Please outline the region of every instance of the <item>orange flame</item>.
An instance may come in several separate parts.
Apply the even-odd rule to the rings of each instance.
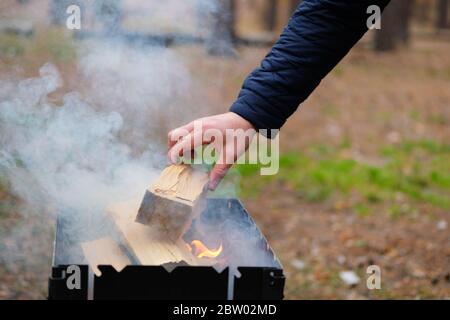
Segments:
[[[221,253],[223,249],[222,244],[220,245],[218,249],[214,250],[212,250],[208,248],[199,240],[192,240],[191,245],[194,249],[195,255],[199,258],[214,258],[218,257]]]

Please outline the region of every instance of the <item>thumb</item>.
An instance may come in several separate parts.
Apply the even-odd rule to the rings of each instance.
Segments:
[[[210,174],[210,179],[209,186],[208,186],[210,190],[214,191],[217,187],[228,171],[232,166],[232,164],[216,164],[212,170]]]

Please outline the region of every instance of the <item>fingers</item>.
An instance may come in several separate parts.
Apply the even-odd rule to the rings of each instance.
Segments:
[[[232,164],[224,164],[220,163],[215,165],[210,174],[210,181],[208,187],[210,190],[214,191],[217,187],[228,171],[232,166]]]
[[[204,152],[213,151],[214,156],[218,153],[219,157],[217,162],[210,174],[210,178],[209,189],[214,190],[226,174],[238,157],[244,154],[256,132],[251,124],[239,116],[231,113],[228,113],[220,115],[198,119],[174,130],[169,133],[167,142],[168,148],[168,157],[171,163],[179,163],[181,155],[187,159],[191,154],[193,149],[203,144],[214,144],[203,150],[202,156],[204,156]],[[226,130],[229,129],[233,132],[230,136]],[[254,131],[248,132],[250,130]]]
[[[219,153],[217,161],[210,174],[210,178],[209,189],[213,191],[217,188],[218,185],[222,180],[234,163],[237,157],[236,150],[234,145],[234,141],[228,141],[225,145],[220,147],[220,149],[216,149]]]
[[[181,156],[186,155],[193,155],[192,150],[199,146],[203,144],[202,131],[196,132],[193,131],[185,136],[179,140],[172,146],[168,152],[168,157],[171,162],[175,164],[179,162]]]
[[[180,139],[181,139],[189,134],[194,128],[194,122],[190,122],[190,123],[175,129],[169,132],[167,138],[167,145],[169,151]]]

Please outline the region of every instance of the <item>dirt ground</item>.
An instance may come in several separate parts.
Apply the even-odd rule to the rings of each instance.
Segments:
[[[392,217],[386,204],[377,205],[374,212],[366,216],[356,215],[346,203],[348,199],[339,196],[334,202],[307,203],[291,185],[275,177],[269,183],[259,187],[257,196],[244,196],[244,203],[262,229],[284,266],[287,278],[285,294],[287,299],[361,299],[450,298],[450,233],[447,226],[450,216],[449,208],[437,208],[420,202],[414,204],[414,213]],[[378,148],[387,145],[395,147],[405,141],[414,141],[425,139],[447,144],[450,138],[450,56],[446,53],[450,48],[450,42],[434,37],[422,37],[414,40],[410,47],[389,54],[374,54],[364,40],[324,81],[318,89],[282,129],[280,140],[282,153],[302,150],[317,145],[336,146],[347,140],[352,142],[347,151],[352,158],[364,163],[378,163]],[[216,85],[222,90],[209,90],[212,101],[221,101],[224,109],[232,102],[245,75],[265,53],[267,49],[243,49],[239,60],[232,62],[222,62],[221,75],[227,82]],[[368,290],[366,284],[368,265],[378,265],[381,270],[381,290]],[[353,271],[361,278],[358,284],[348,285],[340,277],[341,271]],[[207,71],[217,67],[216,61],[206,60],[202,65]],[[244,190],[255,186],[243,180],[240,185]],[[286,174],[288,169],[281,167],[280,172]]]
[[[242,194],[244,204],[255,219],[284,266],[287,279],[285,293],[286,299],[310,299],[423,298],[450,298],[450,210],[415,202],[416,210],[412,213],[394,217],[388,213],[389,207],[379,203],[370,215],[357,215],[348,205],[345,196],[313,203],[304,200],[291,184],[276,178],[259,187],[256,195]],[[283,128],[280,139],[282,153],[302,150],[318,145],[339,146],[345,141],[352,141],[347,150],[350,157],[365,163],[376,163],[379,159],[378,148],[388,145],[396,146],[403,142],[427,139],[446,145],[450,139],[450,41],[439,37],[424,36],[414,37],[411,46],[389,54],[374,54],[365,42],[358,46],[323,82],[319,88]],[[205,56],[203,48],[184,47],[176,49],[185,59],[198,86],[208,88],[200,93],[211,107],[206,113],[224,112],[236,96],[244,78],[258,63],[268,48],[240,48],[238,59],[223,59]],[[14,267],[0,263],[0,298],[45,298],[51,251],[52,227],[45,221],[27,221],[36,225],[36,234],[26,229],[20,237],[24,250],[38,251],[42,258],[28,266],[24,254],[16,258]],[[382,290],[368,290],[366,286],[366,267],[377,264],[381,269]],[[20,216],[12,209],[0,215],[0,232],[12,227],[22,230]],[[67,89],[77,82],[72,78],[74,66],[69,63],[60,63]],[[20,72],[24,75],[31,75],[46,60],[36,55]],[[360,282],[351,286],[340,278],[341,271],[352,271],[359,276]],[[14,208],[18,201],[3,190],[0,194],[4,208]],[[25,249],[44,231],[39,248]],[[0,60],[0,71],[5,72],[11,71],[9,60]],[[245,190],[254,186],[243,180],[240,187]]]
[[[287,276],[286,297],[290,299],[327,298],[360,299],[375,298],[450,298],[450,231],[437,226],[439,221],[448,221],[450,217],[448,209],[438,209],[418,204],[418,213],[399,217],[394,219],[387,214],[387,208],[379,207],[377,212],[365,217],[357,216],[344,207],[340,208],[326,203],[312,205],[297,197],[295,190],[276,181],[265,188],[262,196],[244,201],[261,226],[284,264]],[[350,153],[366,162],[376,161],[376,148],[384,144],[396,144],[400,141],[426,138],[448,143],[450,136],[450,56],[444,53],[450,48],[450,43],[429,40],[415,41],[410,50],[405,49],[393,54],[376,55],[362,47],[355,50],[343,62],[322,84],[314,95],[287,124],[280,139],[283,150],[300,150],[316,143],[338,144],[344,137],[352,142]],[[382,289],[370,291],[365,284],[367,265],[380,265],[382,272]],[[350,288],[339,277],[339,272],[352,269],[361,277],[360,283]],[[420,112],[419,119],[410,116],[414,112]],[[437,115],[442,116],[443,121],[433,121]],[[333,112],[327,112],[331,105]]]

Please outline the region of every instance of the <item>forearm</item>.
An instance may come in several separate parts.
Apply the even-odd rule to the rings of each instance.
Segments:
[[[262,62],[260,67],[253,71],[245,81],[238,98],[230,110],[240,115],[249,121],[258,129],[279,129],[304,100],[311,94],[321,81],[348,52],[364,34],[367,30],[366,21],[368,17],[366,11],[368,6],[375,4],[383,9],[390,0],[356,0],[350,1],[328,0],[305,0],[293,16],[277,42]]]

